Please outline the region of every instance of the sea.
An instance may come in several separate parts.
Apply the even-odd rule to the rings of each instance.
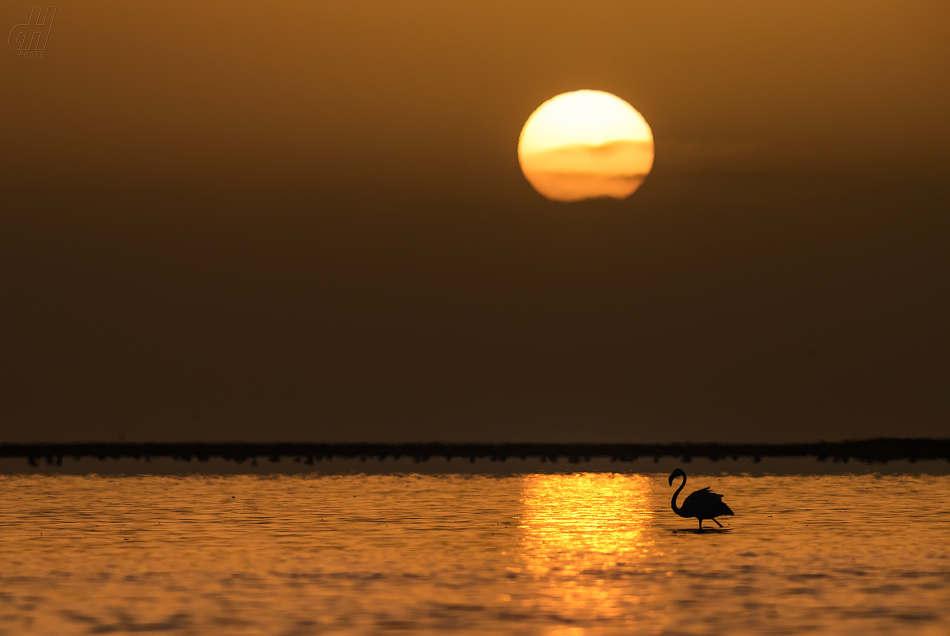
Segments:
[[[562,636],[653,634],[901,634],[950,635],[950,475],[872,473],[811,475],[691,474],[682,496],[706,485],[722,495],[736,515],[719,519],[725,528],[674,515],[667,472],[560,472],[508,474],[314,474],[48,475],[0,475],[0,635],[161,634],[215,635],[406,634],[512,634]]]

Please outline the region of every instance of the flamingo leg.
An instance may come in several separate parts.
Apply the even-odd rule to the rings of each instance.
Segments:
[[[724,526],[717,520],[718,519],[713,518],[712,520],[721,528]]]

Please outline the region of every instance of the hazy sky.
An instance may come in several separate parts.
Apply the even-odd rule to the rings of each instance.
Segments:
[[[772,441],[892,435],[950,435],[950,185],[950,40],[947,2],[439,2],[95,2],[60,2],[43,59],[22,60],[8,47],[0,56],[4,152],[0,161],[0,440],[315,440]],[[540,198],[520,174],[516,147],[522,124],[539,104],[560,92],[585,88],[614,92],[642,112],[656,136],[655,170],[629,200],[560,204]],[[0,28],[26,22],[33,4],[12,0],[0,6]]]

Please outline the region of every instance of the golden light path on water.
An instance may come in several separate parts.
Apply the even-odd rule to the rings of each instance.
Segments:
[[[569,475],[529,475],[524,477],[521,550],[522,572],[533,579],[537,610],[553,612],[571,620],[584,620],[594,616],[604,619],[623,619],[643,600],[626,585],[615,585],[610,575],[617,568],[634,567],[653,547],[654,541],[646,536],[646,529],[652,517],[649,499],[649,482],[645,476],[585,473]],[[556,629],[548,633],[571,633],[573,628]]]

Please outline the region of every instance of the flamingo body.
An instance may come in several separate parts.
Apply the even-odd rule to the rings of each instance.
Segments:
[[[723,526],[715,519],[719,516],[734,515],[733,511],[722,500],[722,495],[711,491],[708,487],[695,491],[685,498],[682,506],[677,506],[677,497],[686,485],[686,473],[681,469],[677,469],[670,475],[669,482],[671,486],[676,477],[683,476],[683,482],[673,495],[671,504],[674,512],[678,515],[685,518],[697,518],[699,522],[699,529],[702,530],[702,520],[711,519],[721,527]]]

